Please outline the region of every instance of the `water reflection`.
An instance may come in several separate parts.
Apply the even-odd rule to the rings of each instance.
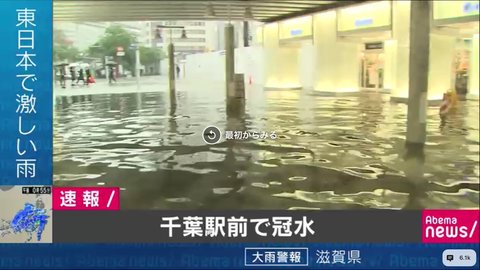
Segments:
[[[177,91],[173,96],[166,93],[145,93],[60,97],[56,99],[54,123],[54,184],[61,186],[86,186],[97,185],[118,186],[122,188],[122,207],[133,209],[356,209],[372,208],[393,209],[445,208],[479,208],[479,156],[478,102],[463,102],[441,130],[437,107],[428,110],[427,141],[425,149],[405,148],[406,105],[389,103],[388,96],[375,93],[363,93],[356,97],[316,97],[305,95],[298,91],[286,92],[264,92],[257,89],[249,89],[247,102],[240,99],[225,100],[220,89],[203,91]],[[276,131],[278,139],[227,140],[215,145],[206,145],[200,135],[207,125],[215,125],[224,131]]]

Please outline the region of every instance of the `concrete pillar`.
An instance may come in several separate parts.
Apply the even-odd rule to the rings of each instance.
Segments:
[[[234,91],[234,76],[235,72],[234,67],[235,67],[234,54],[234,26],[230,23],[225,26],[225,65],[226,63],[225,69],[226,87],[227,93],[227,97],[232,95]]]
[[[174,47],[173,43],[170,43],[168,46],[168,51],[169,69],[169,86],[170,92],[176,91],[175,90],[175,70],[174,51]]]
[[[468,98],[478,100],[480,95],[479,80],[479,33],[473,35],[472,39],[470,55],[469,73],[468,90]]]
[[[137,86],[138,88],[140,85],[140,65],[141,67],[140,58],[140,49],[138,46],[135,50],[135,74]]]
[[[423,147],[426,140],[426,118],[428,81],[429,75],[430,27],[430,21],[431,1],[411,1],[411,12],[410,23],[416,27],[410,27],[410,43],[409,66],[409,83],[407,125],[407,132],[406,141],[407,145],[416,145]]]
[[[430,38],[429,75],[427,99],[430,101],[436,101],[441,102],[444,93],[451,89],[453,90],[452,79],[453,76],[452,71],[453,57],[455,52],[456,42],[456,38],[449,36],[430,33]]]
[[[243,33],[244,47],[249,47],[249,23],[248,21],[244,21],[243,24]]]
[[[337,15],[335,11],[326,11],[318,14],[314,16],[314,39],[315,53],[314,84],[314,89],[316,93],[324,95],[337,95],[348,94],[358,92],[360,80],[360,51],[361,45],[357,43],[346,42],[337,38]]]

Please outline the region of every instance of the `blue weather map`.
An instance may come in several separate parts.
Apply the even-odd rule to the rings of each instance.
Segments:
[[[49,215],[48,217],[46,209],[38,207],[42,204],[44,208],[44,203],[39,200],[36,205],[29,203],[25,203],[24,208],[18,211],[11,221],[1,220],[5,225],[0,227],[1,235],[3,238],[6,234],[13,233],[18,233],[25,232],[28,234],[28,238],[26,242],[31,242],[34,233],[36,235],[37,241],[41,241],[42,234],[48,221]]]
[[[20,194],[14,191],[16,188],[13,190],[5,191],[5,189],[0,190],[0,243],[7,242],[15,243],[22,242],[28,243],[35,242],[52,242],[45,235],[45,230],[51,230],[51,210],[45,206],[50,204],[51,199],[50,195],[31,195]]]

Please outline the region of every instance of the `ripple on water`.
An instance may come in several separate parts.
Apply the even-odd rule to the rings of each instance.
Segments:
[[[277,181],[270,181],[269,184],[272,185],[282,185],[282,183]]]
[[[371,169],[367,169],[355,167],[347,167],[342,170],[342,171],[348,174],[356,176],[363,178],[370,179],[376,179],[380,173],[380,172]]]
[[[100,174],[55,174],[53,178],[54,181],[71,181],[87,179],[93,179],[101,177],[103,174],[104,173]]]
[[[348,153],[355,156],[362,158],[368,158],[368,159],[372,158],[371,156],[364,154],[357,150],[348,150]]]
[[[286,192],[272,195],[276,197],[293,199],[315,204],[315,203],[330,204],[345,204],[360,205],[371,208],[382,209],[402,209],[408,201],[408,193],[402,193],[384,189],[377,189],[372,192],[361,192],[350,194],[337,194],[332,191],[310,192],[299,190],[297,190],[292,193]]]
[[[129,166],[121,165],[117,167],[120,169],[137,169],[137,167],[133,166]]]
[[[355,167],[347,167],[344,169],[348,170],[353,171],[357,173],[364,174],[376,174],[377,172],[371,169],[367,169]]]
[[[298,211],[305,210],[321,210],[321,208],[311,207],[291,207],[287,209],[290,210],[300,210]]]
[[[293,177],[289,177],[288,180],[291,181],[297,182],[298,181],[304,181],[308,178],[307,177],[301,176],[291,176]]]
[[[137,124],[131,124],[124,126],[129,129],[141,129],[145,127],[145,126]]]
[[[189,198],[183,197],[179,197],[177,198],[166,198],[165,201],[175,203],[186,203],[191,202],[191,199]]]
[[[341,147],[342,145],[338,143],[330,142],[328,142],[327,145],[334,147]]]
[[[279,165],[277,164],[273,164],[268,161],[257,161],[253,163],[259,165],[263,167],[272,168],[279,167]]]
[[[479,192],[480,191],[468,189],[461,189],[457,192],[451,193],[437,191],[433,191],[427,192],[428,198],[425,202],[425,207],[433,209],[439,208],[454,209],[478,209],[480,201]]]
[[[222,195],[230,193],[233,189],[234,188],[213,188],[213,193],[218,195]]]
[[[269,184],[259,182],[258,182],[251,183],[251,186],[261,188],[268,188],[270,187]]]
[[[308,159],[309,157],[305,155],[290,155],[286,156],[282,156],[281,159],[284,160],[297,160]]]
[[[343,138],[348,140],[357,141],[369,141],[365,138],[364,138],[352,135],[346,135],[341,138]]]
[[[80,126],[84,126],[93,127],[100,126],[100,124],[101,123],[97,122],[92,121],[94,122],[89,122],[79,123],[76,125]]]
[[[111,133],[116,134],[129,134],[133,131],[130,129],[114,129],[110,131]]]

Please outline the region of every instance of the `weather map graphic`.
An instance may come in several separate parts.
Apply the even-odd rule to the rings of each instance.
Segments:
[[[51,218],[52,214],[51,209],[52,200],[50,194],[22,194],[22,186],[4,186],[0,188],[0,243],[52,243],[51,222]]]

